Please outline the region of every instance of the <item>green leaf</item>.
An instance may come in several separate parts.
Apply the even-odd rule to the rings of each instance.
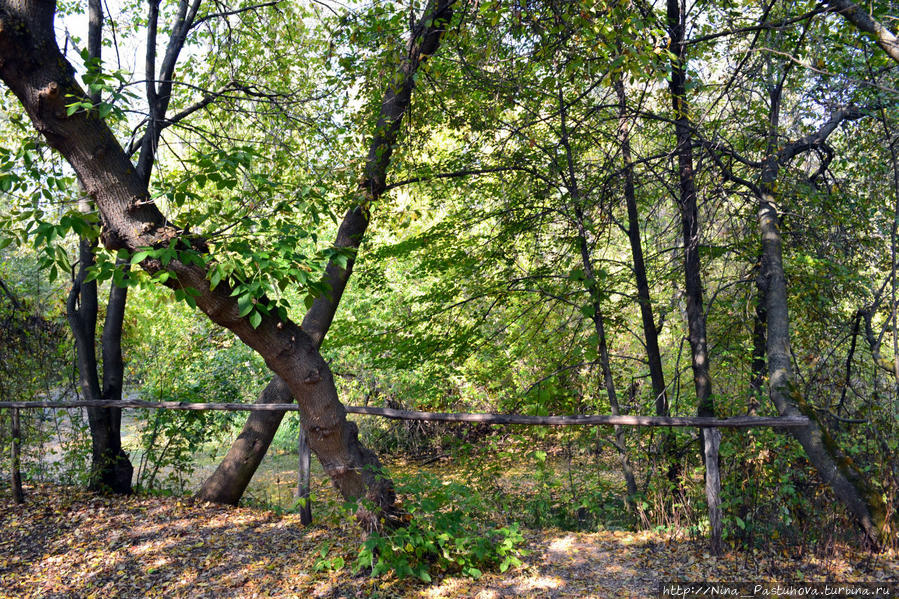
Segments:
[[[258,328],[259,324],[261,323],[262,317],[259,311],[253,311],[249,317],[249,321],[251,325],[254,329]]]
[[[141,262],[147,258],[152,254],[152,250],[143,250],[139,251],[132,256],[131,262],[132,266]]]
[[[253,310],[254,306],[251,296],[248,294],[244,294],[246,295],[241,295],[238,299],[239,316],[244,317],[248,315]]]

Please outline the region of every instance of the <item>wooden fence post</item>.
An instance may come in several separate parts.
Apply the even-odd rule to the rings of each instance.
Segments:
[[[706,473],[705,478],[710,527],[710,554],[719,555],[723,552],[721,539],[722,531],[722,519],[720,491],[719,451],[721,435],[719,428],[703,428],[704,446]]]
[[[24,503],[24,497],[21,480],[19,447],[20,445],[20,433],[19,410],[15,407],[11,412],[11,481],[13,496],[15,503],[20,504]]]
[[[308,526],[312,523],[311,502],[310,492],[311,490],[310,479],[311,453],[306,434],[301,425],[299,432],[298,441],[298,450],[299,458],[297,496],[301,503],[300,513],[301,519],[301,523]]]

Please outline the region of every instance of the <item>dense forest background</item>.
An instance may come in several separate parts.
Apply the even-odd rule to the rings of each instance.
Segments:
[[[525,525],[661,527],[707,532],[702,456],[709,429],[486,427],[359,420],[361,445],[335,402],[443,412],[689,416],[806,415],[814,425],[800,434],[777,428],[722,429],[720,457],[724,542],[747,547],[777,539],[802,545],[844,540],[872,547],[897,544],[899,365],[897,238],[899,231],[899,97],[893,3],[700,0],[694,3],[493,1],[333,3],[127,1],[108,5],[59,1],[55,12],[22,2],[0,2],[0,298],[0,394],[5,401],[80,396],[206,402],[299,401],[313,448],[345,497],[366,495],[373,513],[394,514],[390,492],[380,477],[340,478],[386,456],[467,462],[469,483]],[[26,476],[121,492],[169,490],[236,504],[253,474],[218,473],[201,485],[189,477],[199,454],[216,447],[249,456],[242,414],[133,411],[131,446],[123,449],[121,411],[95,407],[86,414],[23,412]],[[255,424],[275,449],[292,449],[301,420],[295,413]],[[533,487],[505,495],[491,483],[513,459],[532,476]],[[289,363],[283,347],[300,347],[304,357]],[[417,480],[417,492],[441,483]]]

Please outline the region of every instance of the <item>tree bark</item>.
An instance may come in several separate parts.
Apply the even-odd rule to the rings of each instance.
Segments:
[[[433,4],[414,28],[405,58],[397,68],[401,81],[397,87],[388,87],[382,100],[377,126],[370,144],[364,174],[357,190],[358,205],[346,212],[333,246],[353,252],[343,268],[332,261],[327,266],[323,281],[329,291],[315,299],[300,325],[316,346],[320,347],[333,319],[355,263],[355,253],[361,244],[368,226],[370,205],[381,197],[386,187],[386,178],[389,161],[398,138],[400,125],[411,101],[415,74],[422,63],[439,48],[440,36],[450,18],[452,2],[442,0]],[[215,472],[206,480],[196,495],[200,500],[236,505],[263,458],[285,413],[251,413],[239,436]],[[275,378],[257,398],[257,403],[288,403],[292,401],[289,388]]]
[[[89,110],[66,115],[67,96],[87,98],[75,80],[72,69],[57,47],[53,29],[55,3],[26,0],[3,0],[0,4],[0,77],[19,99],[39,133],[71,164],[99,210],[104,229],[102,239],[109,249],[125,248],[134,253],[142,248],[169,247],[172,242],[181,251],[208,253],[205,241],[171,225],[150,198],[146,184],[104,122]],[[333,377],[313,338],[289,319],[279,320],[273,307],[255,328],[241,312],[227,281],[210,290],[205,267],[175,259],[165,266],[150,256],[140,264],[150,275],[166,269],[170,276],[165,285],[175,289],[191,288],[197,292],[196,305],[214,322],[230,330],[263,357],[270,368],[283,379],[300,405],[302,423],[311,447],[344,498],[360,501],[356,517],[367,530],[377,529],[392,521],[397,514],[392,482],[382,475],[377,457],[359,443],[356,425],[346,420],[346,411],[338,399]],[[411,39],[406,64],[413,72],[421,60],[435,51],[444,26],[451,16],[450,3],[439,1],[418,25]],[[399,92],[411,96],[412,76],[403,80],[404,88],[389,91],[388,116],[402,116],[406,107]],[[394,128],[393,120],[378,127],[389,131]],[[380,165],[390,158],[382,154],[374,161]],[[372,181],[372,189],[383,188],[383,181]],[[265,305],[267,298],[257,298]]]

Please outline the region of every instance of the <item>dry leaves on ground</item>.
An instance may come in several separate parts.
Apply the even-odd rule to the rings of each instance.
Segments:
[[[385,577],[373,579],[345,568],[333,573],[314,570],[322,549],[330,543],[329,556],[344,556],[349,564],[362,537],[351,521],[339,526],[301,526],[298,516],[250,508],[232,508],[173,498],[110,498],[67,487],[27,487],[27,504],[17,507],[4,492],[0,499],[0,597],[150,597],[231,598],[276,597],[405,597],[438,598],[475,597],[482,599],[513,597],[650,597],[661,581],[733,580],[898,582],[896,554],[875,556],[843,549],[828,557],[731,552],[719,558],[707,555],[700,544],[647,532],[572,533],[554,530],[527,532],[528,555],[523,566],[505,573],[487,573],[478,580],[438,575],[431,584]]]

